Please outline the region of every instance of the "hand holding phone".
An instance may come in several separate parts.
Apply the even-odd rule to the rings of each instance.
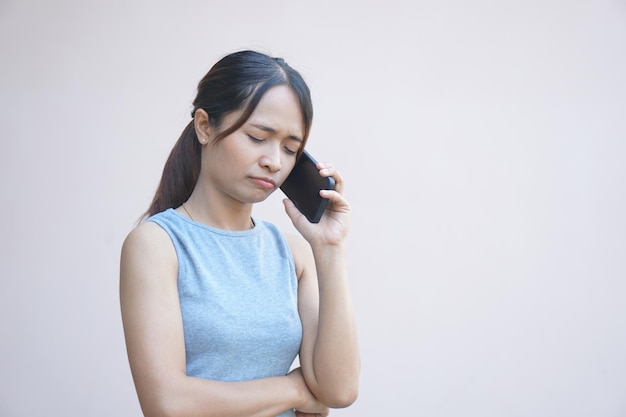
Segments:
[[[329,200],[320,196],[319,191],[323,189],[333,190],[335,186],[335,180],[331,177],[324,177],[320,175],[317,166],[317,162],[308,152],[303,151],[291,172],[280,188],[306,218],[312,223],[318,223],[323,215]]]

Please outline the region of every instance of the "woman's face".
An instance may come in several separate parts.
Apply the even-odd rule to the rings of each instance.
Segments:
[[[207,185],[213,192],[242,203],[255,203],[265,199],[280,186],[292,169],[296,161],[296,154],[302,145],[304,130],[304,124],[298,97],[291,88],[282,85],[271,88],[267,91],[249,118],[239,129],[215,143],[211,143],[218,131],[210,131],[208,145],[203,146],[202,161],[202,179],[208,180]],[[222,125],[225,128],[233,124],[240,116],[241,111],[235,111],[224,118]]]

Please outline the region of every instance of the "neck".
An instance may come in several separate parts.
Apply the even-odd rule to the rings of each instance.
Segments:
[[[177,210],[196,222],[220,229],[225,230],[247,230],[254,227],[254,223],[251,217],[252,204],[248,204],[244,205],[240,204],[229,207],[220,206],[216,204],[208,204],[208,199],[201,199],[193,195]]]

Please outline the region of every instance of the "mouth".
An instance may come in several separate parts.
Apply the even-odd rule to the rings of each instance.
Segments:
[[[255,184],[265,189],[272,190],[276,188],[276,183],[273,179],[266,177],[250,177],[251,181]]]

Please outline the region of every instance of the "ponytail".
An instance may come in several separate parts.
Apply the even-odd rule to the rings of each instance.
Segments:
[[[142,220],[155,214],[170,208],[174,208],[178,207],[189,198],[197,181],[200,171],[200,164],[201,146],[198,142],[193,119],[185,128],[170,153],[164,167],[160,183],[150,206],[141,219]]]

